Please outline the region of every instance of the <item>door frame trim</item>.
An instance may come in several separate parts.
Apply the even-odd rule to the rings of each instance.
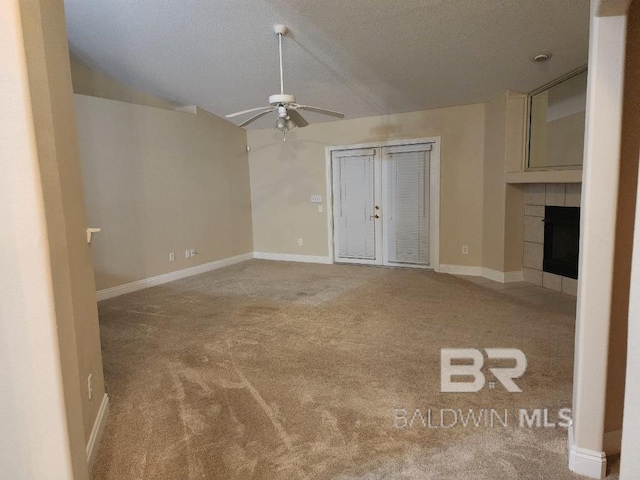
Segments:
[[[335,263],[334,240],[333,195],[332,152],[338,150],[344,150],[387,147],[427,143],[432,144],[431,157],[431,170],[430,175],[431,181],[430,202],[431,215],[430,248],[430,268],[437,272],[440,271],[439,241],[440,237],[440,186],[441,182],[440,165],[441,136],[423,138],[364,143],[358,144],[325,146],[325,166],[327,229],[328,236],[327,240],[330,263]],[[420,266],[408,267],[411,268],[420,268]]]

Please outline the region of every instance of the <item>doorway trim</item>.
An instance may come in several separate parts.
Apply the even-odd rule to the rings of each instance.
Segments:
[[[441,139],[440,135],[424,138],[342,145],[325,146],[325,166],[326,194],[327,228],[328,236],[327,241],[329,256],[329,263],[335,263],[334,241],[333,194],[332,153],[339,150],[344,150],[387,147],[428,143],[432,145],[431,155],[430,190],[430,213],[431,217],[430,244],[431,254],[429,267],[412,266],[407,268],[427,268],[439,272],[440,268],[439,242],[440,234],[440,161]]]

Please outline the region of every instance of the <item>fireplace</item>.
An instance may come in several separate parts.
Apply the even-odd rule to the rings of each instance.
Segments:
[[[543,271],[575,279],[578,279],[578,264],[580,217],[580,207],[545,206],[544,231]]]

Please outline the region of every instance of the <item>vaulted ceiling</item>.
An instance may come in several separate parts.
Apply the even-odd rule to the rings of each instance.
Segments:
[[[183,105],[197,105],[221,116],[238,110],[266,105],[268,95],[279,91],[277,38],[272,25],[284,22],[293,34],[284,38],[285,91],[296,95],[298,102],[342,111],[350,118],[421,110],[483,101],[505,88],[525,93],[587,63],[589,4],[586,0],[185,0],[65,0],[71,52],[92,68],[168,101]],[[552,58],[543,64],[533,63],[529,58],[537,52],[552,52]],[[273,120],[265,117],[251,127],[267,127]],[[330,118],[305,114],[311,121],[323,121]]]

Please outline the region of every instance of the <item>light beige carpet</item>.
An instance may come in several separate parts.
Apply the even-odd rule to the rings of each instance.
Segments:
[[[99,304],[104,365],[111,412],[93,473],[93,480],[112,479],[343,479],[579,479],[567,470],[566,428],[518,428],[517,408],[549,408],[553,415],[558,408],[570,407],[574,327],[572,316],[532,305],[454,276],[421,271],[352,266],[295,264],[254,260],[216,271],[106,301]],[[507,393],[500,385],[477,393],[455,394],[440,393],[440,348],[519,348],[528,356],[528,371],[517,382],[524,393]],[[440,409],[509,410],[508,427],[495,426],[431,428],[416,417],[412,427],[395,428],[404,422],[393,417],[403,408],[413,416],[417,407],[425,415],[432,409],[432,427],[439,423]]]

